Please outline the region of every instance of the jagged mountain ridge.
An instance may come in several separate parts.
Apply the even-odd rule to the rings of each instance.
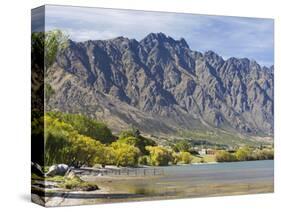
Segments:
[[[56,92],[48,103],[48,110],[55,109],[67,112],[83,113],[106,122],[117,131],[132,125],[139,127],[143,131],[149,133],[174,133],[179,130],[194,129],[219,129],[231,132],[254,135],[259,134],[273,136],[273,66],[269,68],[260,66],[257,62],[245,58],[239,59],[233,57],[225,60],[213,51],[202,53],[191,50],[189,46],[184,39],[176,40],[162,33],[151,33],[140,41],[123,37],[106,40],[95,40],[83,42],[77,42],[69,41],[69,47],[57,57],[56,63],[47,73],[47,80]]]

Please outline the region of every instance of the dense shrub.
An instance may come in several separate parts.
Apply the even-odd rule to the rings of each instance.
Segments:
[[[110,129],[105,124],[89,118],[83,115],[77,114],[73,114],[57,112],[48,112],[48,116],[59,119],[59,120],[72,126],[73,128],[74,129],[78,131],[78,133],[92,138],[98,140],[103,143],[110,143],[116,140],[116,137],[112,135],[112,133]]]
[[[173,158],[172,153],[171,151],[163,147],[159,146],[147,146],[146,148],[149,152],[149,161],[150,165],[157,166],[162,166],[167,165],[170,163],[168,162],[173,162]]]
[[[44,153],[46,165],[50,165],[58,163],[65,163],[69,164],[72,162],[67,160],[68,150],[71,146],[72,145],[69,139],[72,135],[76,133],[71,126],[58,120],[48,116],[44,117],[46,125],[45,132],[45,141],[44,139],[45,147],[45,153]]]
[[[139,156],[138,163],[141,165],[149,165],[149,156],[145,155],[140,157]]]
[[[151,139],[146,138],[142,136],[141,135],[138,129],[132,129],[131,130],[123,131],[120,133],[118,141],[127,143],[131,145],[133,145],[139,149],[142,155],[148,155],[149,153],[146,148],[146,146],[156,146],[156,142]]]
[[[138,164],[138,158],[140,154],[140,150],[136,147],[132,145],[124,143],[125,142],[116,141],[111,144],[111,147],[113,159],[114,164],[118,166],[137,166]]]
[[[181,141],[176,144],[173,148],[174,150],[161,146],[157,146],[155,141],[143,137],[138,130],[130,130],[121,132],[118,139],[112,135],[111,131],[103,124],[87,118],[81,115],[68,114],[64,114],[60,112],[50,112],[41,117],[32,119],[32,148],[34,152],[38,152],[38,154],[32,154],[32,161],[44,165],[50,165],[62,163],[77,166],[85,165],[92,166],[96,164],[104,165],[109,164],[120,166],[136,166],[139,164],[146,165],[161,166],[171,164],[183,163],[187,164],[192,162],[192,156],[188,150],[191,150],[188,143]],[[240,148],[232,153],[224,150],[217,151],[215,157],[217,162],[243,161],[248,160],[265,160],[274,158],[274,151],[272,147],[262,148],[247,147],[245,146]],[[36,151],[36,148],[43,151],[40,152]]]
[[[190,164],[193,158],[191,154],[188,152],[183,151],[179,152],[172,152],[173,160],[173,164],[181,163],[182,164]]]
[[[274,159],[274,150],[272,149],[263,149],[261,150],[254,150],[252,153],[252,159],[255,160],[270,160]]]
[[[274,159],[274,150],[272,149],[262,149],[262,150],[254,148],[250,148],[245,146],[246,147],[240,147],[237,151],[233,153],[229,153],[229,152],[223,150],[217,151],[216,156],[216,160],[219,162],[240,161],[261,160],[267,160]]]
[[[175,152],[189,152],[191,147],[188,141],[182,140],[180,142],[179,140],[176,144],[172,145],[174,146],[172,147]]]
[[[238,161],[243,161],[252,160],[254,159],[252,155],[252,150],[247,147],[243,147],[239,148],[236,152],[235,155]]]
[[[77,132],[72,126],[57,119],[51,118],[53,117],[45,116],[46,125],[45,148],[45,161],[47,165],[55,164],[60,163],[64,163],[77,166],[82,165],[94,165],[95,163],[106,164],[106,156],[105,152],[106,150],[106,146],[100,142],[87,136],[82,135]]]
[[[190,164],[192,160],[192,155],[188,152],[180,152],[179,155],[179,162],[186,164]]]
[[[234,154],[228,152],[224,150],[220,150],[216,152],[215,157],[217,162],[230,162],[235,161],[237,160]]]

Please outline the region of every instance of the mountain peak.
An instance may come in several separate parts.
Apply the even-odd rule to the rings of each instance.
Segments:
[[[171,37],[161,32],[157,33],[151,33],[149,34],[140,41],[145,44],[158,43],[168,43],[172,45],[172,46],[177,45],[178,45],[184,48],[189,48],[189,46],[185,40],[184,38],[180,38],[179,40],[175,40]]]
[[[129,38],[123,36],[120,36],[110,39],[112,41],[129,41]]]
[[[189,46],[184,38],[180,38],[177,42],[181,45],[185,47],[189,48]]]
[[[220,57],[217,53],[211,50],[209,50],[205,52],[204,55],[210,57],[214,58],[215,57]]]
[[[155,42],[162,43],[164,42],[173,43],[176,41],[173,38],[168,36],[161,32],[157,33],[152,33],[148,34],[145,38],[143,38],[141,42],[148,43],[153,43]]]
[[[218,61],[223,62],[224,61],[222,57],[215,52],[210,50],[206,51],[204,54],[205,58],[210,59],[214,61]]]
[[[139,42],[134,39],[119,37],[113,39],[93,41],[95,45],[88,45],[88,43],[72,43],[57,61],[61,69],[72,75],[65,79],[65,83],[60,83],[53,86],[56,90],[51,107],[67,110],[72,110],[68,105],[82,105],[78,109],[84,113],[89,114],[96,110],[97,102],[105,107],[104,111],[93,114],[102,118],[109,116],[114,120],[110,126],[117,131],[128,124],[133,123],[139,123],[139,128],[146,133],[156,132],[163,133],[193,129],[193,125],[199,129],[206,129],[206,123],[211,128],[215,127],[227,131],[236,133],[273,135],[273,69],[259,68],[257,64],[245,58],[230,58],[225,60],[213,51],[208,51],[203,54],[187,48],[187,43],[183,38],[175,40],[163,33],[151,33]],[[71,98],[68,103],[65,97],[68,92],[75,95],[76,102]],[[50,72],[50,77],[57,79],[57,72]],[[120,107],[111,107],[117,103],[120,103]],[[71,77],[73,86],[68,85]],[[83,103],[87,105],[94,105],[87,107],[83,107]],[[151,115],[156,118],[151,122]],[[119,128],[115,123],[122,123]],[[93,90],[101,93],[93,94]],[[195,124],[191,120],[195,120]]]
[[[156,33],[149,33],[145,38],[153,39],[162,40],[167,39],[167,37],[164,33],[160,32]]]

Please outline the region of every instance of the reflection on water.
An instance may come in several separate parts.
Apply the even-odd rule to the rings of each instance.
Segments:
[[[108,182],[100,182],[100,185],[109,186],[114,191],[135,194],[142,200],[171,198],[192,197],[205,196],[224,195],[239,194],[258,193],[273,192],[274,162],[269,160],[267,161],[260,161],[242,162],[230,163],[208,164],[198,165],[172,166],[164,167],[164,175],[150,178],[134,178],[123,180],[115,180]],[[101,202],[114,202],[114,199],[109,199]],[[132,201],[135,198],[131,198]]]

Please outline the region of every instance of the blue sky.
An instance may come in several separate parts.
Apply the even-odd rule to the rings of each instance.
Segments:
[[[184,38],[192,49],[203,52],[211,49],[226,59],[233,56],[241,58],[246,57],[250,59],[254,59],[262,65],[271,66],[274,62],[274,22],[272,19],[250,18],[219,16],[197,15],[180,13],[150,12],[127,10],[105,9],[98,8],[49,6],[46,7],[46,15],[45,26],[46,30],[59,29],[66,31],[72,40],[79,41],[102,39],[108,39],[120,36],[141,40],[148,34],[152,32],[162,32],[175,39]]]

